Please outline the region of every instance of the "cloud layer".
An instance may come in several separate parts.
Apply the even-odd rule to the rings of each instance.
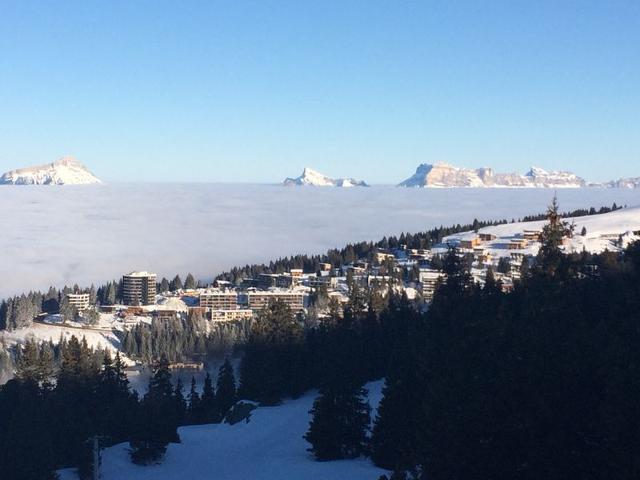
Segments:
[[[0,187],[0,216],[2,223],[0,238],[0,298],[34,289],[45,289],[50,286],[99,284],[133,270],[150,270],[167,277],[192,271],[198,278],[207,279],[232,266],[264,261],[296,253],[318,253],[352,241],[373,240],[404,231],[417,231],[436,226],[471,222],[473,218],[484,219],[514,218],[544,211],[554,191],[542,189],[400,189],[392,187],[374,187],[367,189],[292,188],[266,185],[174,184],[114,184],[70,187]],[[562,210],[617,204],[640,205],[640,190],[608,189],[559,190],[558,194]]]

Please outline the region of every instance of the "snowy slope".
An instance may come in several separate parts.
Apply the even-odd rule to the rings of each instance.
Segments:
[[[0,184],[25,185],[63,185],[68,184],[72,185],[101,183],[99,179],[89,172],[87,168],[72,156],[65,156],[50,164],[35,166],[13,170],[5,173],[0,178]]]
[[[104,451],[102,461],[102,480],[181,480],[185,479],[248,480],[374,480],[386,472],[372,465],[370,461],[363,458],[352,460],[325,462],[316,462],[306,450],[309,446],[302,437],[308,428],[310,417],[309,412],[317,392],[312,392],[299,399],[287,401],[279,407],[261,407],[253,411],[249,423],[242,422],[232,426],[224,424],[183,427],[179,431],[182,443],[169,445],[164,461],[159,465],[142,467],[132,464],[127,451],[128,444],[117,445]],[[368,384],[370,404],[375,408],[381,399],[382,380]],[[61,480],[78,480],[73,470],[63,470],[61,474]]]
[[[605,250],[614,251],[621,250],[617,243],[618,239],[622,237],[623,243],[622,248],[626,247],[631,241],[640,240],[640,236],[633,232],[640,232],[640,206],[627,208],[604,214],[565,219],[566,221],[575,225],[574,235],[563,248],[567,252],[580,252],[584,250],[594,253],[598,253]],[[524,230],[541,230],[547,221],[537,221],[535,222],[520,222],[482,228],[478,233],[492,233],[498,237],[494,240],[483,244],[483,248],[495,256],[509,256],[511,251],[506,248],[506,244],[513,239],[521,238]],[[473,232],[465,232],[446,237],[443,242],[455,244],[463,239],[470,239],[477,235]],[[535,255],[539,251],[539,242],[533,242],[525,249],[517,250],[521,253]],[[582,228],[586,228],[586,236],[581,235]]]
[[[28,339],[33,338],[38,341],[47,341],[52,340],[56,345],[62,336],[68,340],[73,335],[80,339],[85,336],[88,346],[106,348],[115,353],[120,344],[119,340],[110,327],[83,328],[77,327],[58,325],[49,325],[35,322],[30,327],[19,329],[12,331],[0,331],[0,341],[8,347],[18,344],[22,344]]]
[[[283,181],[283,186],[321,186],[342,187],[369,186],[363,181],[350,178],[342,178],[334,179],[326,176],[306,166],[301,176],[294,178],[288,178]]]

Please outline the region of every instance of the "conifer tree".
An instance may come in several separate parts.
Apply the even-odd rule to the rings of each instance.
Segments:
[[[158,290],[161,293],[165,293],[169,291],[170,289],[170,285],[168,280],[164,277],[163,277],[159,285]]]
[[[174,400],[176,412],[177,421],[178,425],[183,425],[186,419],[187,409],[187,404],[186,400],[184,396],[184,389],[183,384],[181,378],[178,378],[174,390]]]
[[[185,289],[195,289],[197,286],[197,282],[194,276],[190,273],[188,273],[185,279],[184,286]]]
[[[319,396],[315,401],[311,411],[312,417],[308,431],[303,437],[312,445],[309,449],[318,460],[332,460],[354,458],[365,452],[367,443],[367,433],[370,421],[370,407],[365,400],[367,392],[361,387],[343,385],[339,386],[328,386],[320,389]]]
[[[220,367],[216,387],[216,405],[221,420],[223,418],[229,410],[236,402],[236,386],[233,368],[228,358],[226,358],[224,364]]]
[[[156,366],[153,375],[150,380],[147,394],[143,397],[140,424],[130,443],[131,447],[131,458],[134,463],[144,465],[157,462],[164,456],[168,442],[179,442],[179,437],[177,432],[178,420],[174,391],[172,386],[168,360],[164,356]]]
[[[572,236],[573,226],[563,220],[559,212],[559,208],[556,195],[554,197],[552,203],[548,208],[547,213],[547,219],[548,223],[543,227],[540,240],[541,246],[537,258],[537,269],[549,276],[553,276],[559,268],[563,258],[561,247],[564,238]]]
[[[197,424],[201,423],[202,413],[201,403],[200,396],[197,390],[195,377],[192,377],[190,391],[187,398],[188,402],[188,414],[189,422],[193,424]]]
[[[181,279],[179,275],[176,275],[172,281],[170,283],[170,289],[171,291],[175,291],[183,289],[183,284]]]
[[[200,400],[200,404],[202,413],[202,423],[213,423],[218,421],[218,414],[216,406],[216,398],[212,379],[208,371],[205,377],[202,395]]]

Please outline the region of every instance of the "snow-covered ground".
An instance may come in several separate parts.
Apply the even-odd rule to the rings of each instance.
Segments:
[[[574,224],[574,237],[567,240],[567,244],[563,247],[566,252],[580,252],[584,250],[593,253],[599,253],[605,250],[616,251],[625,247],[633,241],[640,240],[640,235],[633,234],[640,231],[640,207],[632,207],[605,214],[564,219],[570,224]],[[483,243],[482,247],[494,257],[509,256],[513,250],[507,249],[507,244],[512,240],[521,238],[525,230],[540,231],[547,221],[513,223],[479,229],[479,233],[487,233],[494,234],[497,239]],[[460,240],[470,239],[478,235],[474,232],[466,232],[444,238],[445,242],[456,243]],[[526,248],[516,251],[523,254],[532,255],[538,254],[539,242],[531,242]],[[581,236],[582,228],[586,229],[586,234]],[[619,238],[622,237],[622,245],[618,245]]]
[[[276,407],[260,407],[253,411],[249,423],[241,422],[233,426],[224,424],[183,427],[179,431],[182,443],[169,445],[165,458],[160,465],[141,467],[131,463],[128,453],[128,444],[121,444],[105,450],[102,459],[102,480],[181,480],[186,479],[251,480],[375,480],[386,472],[374,466],[368,459],[362,458],[351,460],[324,462],[316,462],[306,449],[310,446],[302,437],[308,428],[310,417],[309,413],[316,394],[312,392],[296,400],[289,400]],[[368,383],[370,405],[375,408],[381,399],[382,381]],[[61,480],[77,480],[77,475],[71,470],[63,470],[61,474]]]
[[[276,185],[154,184],[114,184],[45,188],[34,186],[3,186],[0,190],[0,216],[2,220],[0,275],[0,298],[34,289],[46,289],[50,285],[87,285],[111,280],[133,270],[149,270],[167,277],[192,271],[199,278],[210,278],[224,269],[253,262],[261,262],[296,253],[318,253],[353,241],[372,240],[406,231],[420,231],[436,226],[470,222],[474,219],[516,218],[545,211],[554,191],[543,189],[405,189],[393,187],[306,189],[286,189]],[[640,189],[604,189],[584,188],[557,191],[562,210],[613,204],[640,205]]]
[[[33,338],[38,341],[47,341],[52,340],[56,345],[62,336],[68,340],[73,335],[79,338],[85,337],[89,345],[95,347],[107,348],[114,353],[118,349],[120,342],[111,329],[83,328],[72,326],[58,325],[38,323],[33,323],[29,328],[19,329],[12,331],[0,331],[0,339],[8,348],[17,343],[22,343],[27,339]]]

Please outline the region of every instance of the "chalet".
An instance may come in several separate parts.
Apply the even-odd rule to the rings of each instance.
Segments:
[[[379,264],[383,263],[388,260],[395,260],[395,256],[392,254],[387,252],[377,251],[374,255],[375,262]]]
[[[506,247],[510,250],[519,250],[527,248],[528,246],[529,241],[525,238],[517,238],[510,240],[510,241]]]
[[[474,237],[470,239],[463,239],[459,241],[458,247],[461,249],[472,249],[481,245],[482,242],[479,237]]]
[[[479,233],[479,236],[480,240],[484,242],[491,241],[495,240],[497,237],[495,234],[490,233]]]
[[[540,241],[541,236],[542,232],[538,230],[524,230],[522,237],[527,240],[532,241]]]

